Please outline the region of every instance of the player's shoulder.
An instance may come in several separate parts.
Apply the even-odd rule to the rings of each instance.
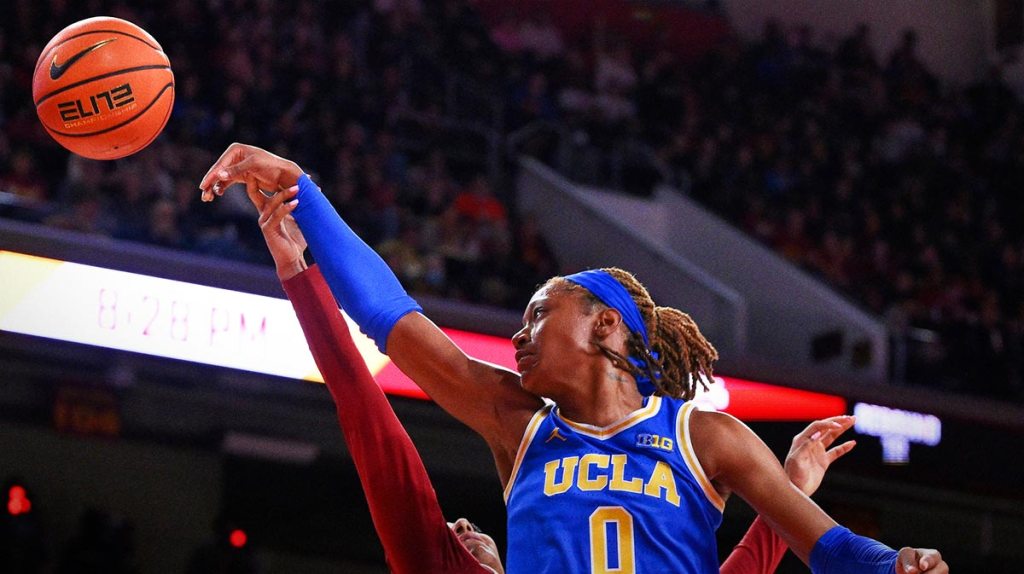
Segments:
[[[753,436],[749,428],[737,418],[727,413],[717,411],[694,408],[689,418],[688,430],[695,449],[706,455],[711,456],[720,451],[732,451],[738,446],[742,446],[749,437]]]

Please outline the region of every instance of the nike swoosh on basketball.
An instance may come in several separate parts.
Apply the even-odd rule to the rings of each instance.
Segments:
[[[82,50],[72,56],[62,64],[58,65],[56,54],[51,63],[49,73],[51,80],[56,80],[62,76],[70,67],[87,54],[107,44],[116,40],[116,38],[113,38],[101,41]]]

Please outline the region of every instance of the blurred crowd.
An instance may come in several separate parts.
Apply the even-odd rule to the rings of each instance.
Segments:
[[[291,6],[266,0],[187,0],[144,3],[104,0],[11,0],[0,12],[0,140],[0,215],[43,221],[50,225],[248,261],[267,262],[252,212],[241,192],[213,205],[197,205],[196,181],[230,141],[248,141],[300,162],[320,183],[347,220],[385,258],[412,291],[520,309],[536,284],[561,269],[530,216],[512,210],[506,174],[494,168],[495,147],[479,134],[558,133],[559,138],[511,138],[579,181],[612,185],[642,196],[658,183],[669,182],[888,322],[894,335],[893,378],[898,381],[1015,400],[1024,399],[1024,238],[1024,198],[1016,191],[1024,181],[1024,126],[1020,96],[996,65],[974,85],[956,86],[938,80],[918,54],[918,38],[910,29],[891,54],[877,55],[866,24],[845,38],[821,42],[809,26],[787,29],[770,21],[758,42],[725,41],[694,61],[653,42],[638,47],[598,18],[587,33],[568,37],[543,11],[519,12],[513,6],[485,20],[468,0],[369,0],[335,3],[300,0]],[[170,57],[176,77],[176,108],[164,135],[145,152],[118,162],[93,162],[67,154],[44,134],[30,105],[31,72],[44,42],[68,22],[101,12],[135,21],[155,35]],[[459,99],[466,86],[480,98]]]
[[[461,1],[380,0],[332,3],[304,0],[288,4],[263,0],[129,2],[110,0],[74,2],[14,0],[0,6],[0,128],[0,216],[39,221],[61,228],[257,263],[270,262],[244,192],[230,193],[214,205],[199,205],[198,181],[219,153],[233,140],[256,144],[296,161],[312,174],[355,230],[381,253],[411,291],[511,308],[523,305],[538,282],[558,272],[557,261],[534,224],[511,211],[500,182],[490,177],[487,153],[474,144],[472,132],[453,130],[445,109],[465,102],[451,100],[452,87],[439,77],[479,82],[500,72],[500,56],[473,10]],[[136,22],[158,39],[171,61],[177,85],[173,115],[161,137],[142,153],[114,162],[96,162],[66,153],[43,132],[31,103],[31,74],[41,49],[54,34],[69,23],[100,13]]]
[[[697,61],[683,62],[674,53],[654,45],[638,49],[603,32],[599,22],[589,42],[570,47],[553,42],[544,50],[525,48],[524,34],[505,20],[494,29],[495,41],[509,50],[523,51],[524,72],[509,101],[513,125],[557,125],[556,137],[538,137],[526,147],[574,179],[591,185],[611,181],[624,190],[643,197],[661,182],[672,184],[877,316],[885,317],[893,334],[893,380],[1006,399],[1024,400],[1024,229],[1018,223],[1024,219],[1024,109],[1020,91],[1003,74],[1020,66],[1012,59],[994,64],[982,80],[964,87],[941,82],[919,56],[917,33],[907,29],[898,47],[884,57],[874,52],[869,26],[861,25],[848,37],[820,43],[808,25],[789,29],[769,21],[759,42],[724,41]]]
[[[786,31],[769,22],[760,43],[717,51],[684,82],[685,104],[680,122],[668,130],[646,125],[671,176],[692,195],[794,263],[816,274],[875,314],[886,317],[894,335],[894,365],[896,379],[1001,398],[1024,399],[1024,235],[1019,223],[1024,215],[1024,199],[1018,191],[1024,180],[1024,125],[1019,97],[1003,79],[998,65],[974,85],[959,87],[941,83],[921,60],[916,33],[906,31],[899,46],[883,59],[873,52],[867,25],[831,48],[816,44],[809,27]]]

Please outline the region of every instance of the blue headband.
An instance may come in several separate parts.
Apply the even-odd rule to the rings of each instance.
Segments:
[[[637,305],[622,284],[608,273],[602,270],[588,270],[564,277],[565,279],[585,288],[606,305],[619,311],[629,330],[640,336],[644,344],[654,359],[658,359],[658,355],[651,350],[647,330]],[[630,355],[627,359],[641,371],[635,377],[640,394],[647,396],[652,395],[656,389],[650,378],[643,374],[646,364],[644,360]]]

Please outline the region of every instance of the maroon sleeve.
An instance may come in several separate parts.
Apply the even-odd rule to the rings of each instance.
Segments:
[[[721,574],[772,574],[778,566],[788,547],[785,541],[770,528],[758,515],[744,536],[724,562],[720,569]]]
[[[383,545],[388,563],[394,573],[482,573],[486,571],[461,544],[444,519],[432,485],[414,445],[369,371],[352,338],[347,325],[318,267],[314,266],[282,283],[294,308],[316,363],[336,404],[338,419],[363,487],[375,527]]]

